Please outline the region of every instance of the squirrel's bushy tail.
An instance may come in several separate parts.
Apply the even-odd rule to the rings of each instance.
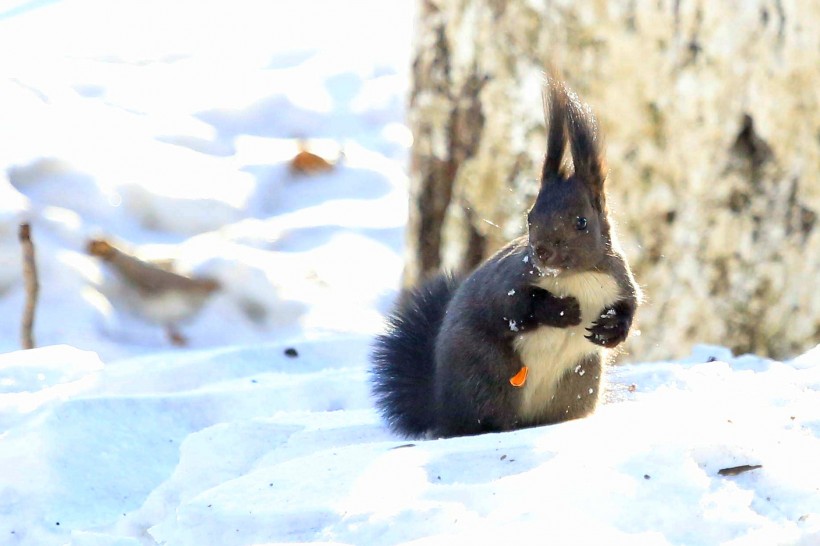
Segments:
[[[376,338],[371,355],[374,394],[377,406],[391,429],[400,434],[410,437],[420,437],[432,427],[435,417],[434,396],[435,342],[448,304],[460,282],[450,275],[438,275],[403,295],[388,319],[388,330]]]

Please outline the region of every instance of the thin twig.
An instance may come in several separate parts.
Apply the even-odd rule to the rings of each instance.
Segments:
[[[26,298],[25,306],[23,314],[21,334],[21,343],[23,349],[31,349],[35,347],[33,332],[36,306],[39,290],[39,286],[35,256],[35,251],[33,243],[31,239],[31,229],[29,223],[21,223],[19,227],[19,239],[21,244],[23,257],[23,274],[25,286]]]
[[[762,468],[762,465],[742,465],[738,466],[720,469],[718,472],[719,475],[724,476],[734,476],[746,472],[757,469]]]

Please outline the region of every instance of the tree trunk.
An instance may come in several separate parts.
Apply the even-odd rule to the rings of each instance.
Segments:
[[[817,220],[820,203],[820,2],[741,0],[722,2],[682,0],[543,1],[521,0],[420,0],[409,121],[415,137],[411,165],[411,203],[406,284],[437,270],[471,268],[525,228],[525,213],[535,196],[545,142],[541,95],[542,73],[553,65],[597,114],[607,146],[609,200],[625,250],[648,299],[639,312],[640,334],[629,343],[630,358],[661,358],[687,354],[692,343],[716,343],[735,350],[784,357],[820,342],[820,231]]]

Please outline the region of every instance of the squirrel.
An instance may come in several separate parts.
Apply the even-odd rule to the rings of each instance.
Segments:
[[[377,337],[371,350],[373,393],[377,406],[391,430],[406,437],[421,438],[463,436],[550,424],[586,416],[594,410],[601,394],[603,370],[609,350],[626,340],[642,295],[614,234],[605,197],[606,170],[597,123],[590,108],[558,78],[548,77],[544,94],[545,112],[548,116],[547,145],[539,192],[527,216],[528,233],[510,242],[468,275],[440,274],[403,293],[388,318],[386,332]],[[568,145],[573,169],[566,167],[564,156]]]

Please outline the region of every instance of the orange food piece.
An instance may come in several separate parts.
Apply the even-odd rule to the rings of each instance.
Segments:
[[[528,368],[526,366],[522,366],[522,367],[514,376],[510,378],[510,384],[515,387],[522,387],[526,380],[528,372]]]

